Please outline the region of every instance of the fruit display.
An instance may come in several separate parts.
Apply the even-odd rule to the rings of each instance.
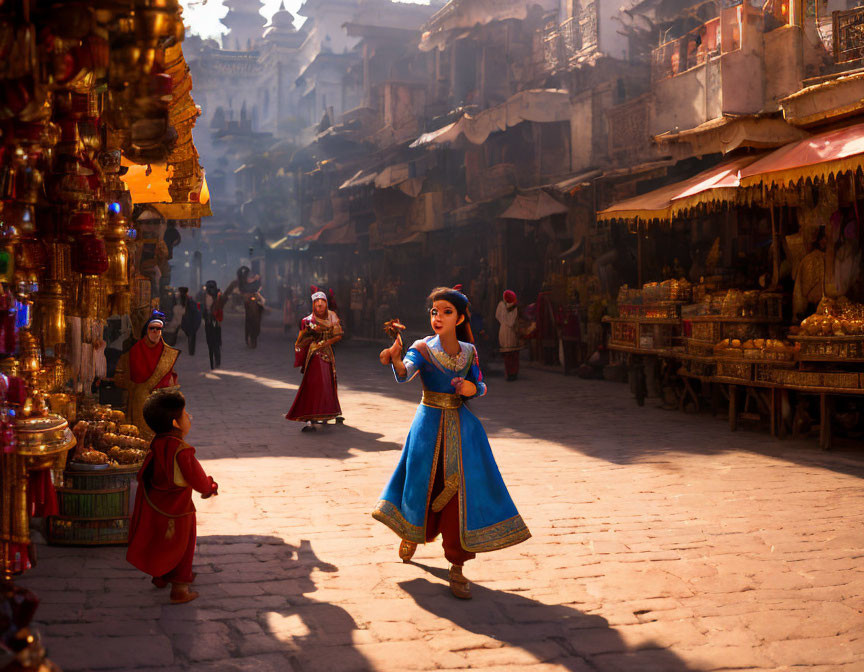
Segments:
[[[824,297],[820,303],[816,312],[802,321],[800,327],[800,334],[813,337],[848,336],[864,335],[864,305],[853,303],[844,297],[835,300]]]
[[[796,353],[796,347],[791,343],[778,339],[760,339],[747,340],[733,339],[724,339],[715,345],[714,351],[718,356],[748,359],[790,361],[794,360]]]

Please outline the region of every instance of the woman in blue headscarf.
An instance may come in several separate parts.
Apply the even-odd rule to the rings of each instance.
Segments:
[[[379,355],[382,364],[391,364],[398,382],[407,382],[419,374],[423,385],[423,397],[415,416],[398,464],[372,515],[402,538],[398,553],[405,563],[412,558],[418,544],[432,541],[440,532],[446,558],[451,563],[449,578],[451,594],[462,599],[471,599],[470,585],[462,572],[463,564],[477,553],[496,550],[517,544],[529,538],[530,533],[518,512],[500,475],[482,424],[463,403],[469,399],[485,396],[487,389],[482,377],[470,328],[469,300],[458,290],[441,287],[429,295],[431,326],[435,334],[415,342],[402,359],[401,337]]]

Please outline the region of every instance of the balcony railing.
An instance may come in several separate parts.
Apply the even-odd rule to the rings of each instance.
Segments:
[[[846,63],[864,58],[864,6],[853,9],[833,12],[833,54],[835,64]]]
[[[568,58],[578,53],[582,47],[582,32],[576,17],[572,17],[561,23],[559,31],[562,36],[565,51]]]
[[[582,29],[576,17],[572,17],[560,24],[551,24],[544,29],[543,42],[544,71],[552,72],[567,69],[572,58],[578,55],[582,47],[583,38]]]
[[[557,25],[553,24],[545,29],[543,35],[543,70],[550,72],[555,72],[564,68],[567,62],[564,47],[564,41]]]
[[[713,57],[719,55],[721,50],[720,21],[719,17],[709,21],[681,37],[666,43],[656,48],[652,53],[652,80],[656,81],[677,75],[706,62]]]

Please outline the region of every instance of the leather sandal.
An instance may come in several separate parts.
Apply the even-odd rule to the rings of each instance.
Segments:
[[[417,548],[417,543],[404,540],[402,540],[399,547],[399,557],[402,559],[403,563],[408,563],[412,558]]]
[[[451,565],[449,572],[449,585],[451,593],[456,598],[467,600],[472,598],[469,581],[464,576],[462,572],[462,566],[456,565]]]
[[[173,604],[181,604],[193,601],[194,600],[199,597],[199,593],[190,590],[188,584],[172,583],[172,589],[170,595],[170,602]]]

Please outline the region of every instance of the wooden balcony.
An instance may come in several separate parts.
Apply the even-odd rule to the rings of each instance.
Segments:
[[[864,56],[864,6],[853,9],[833,12],[832,18],[833,28],[833,57],[836,64],[848,63],[861,60]]]
[[[560,24],[549,24],[544,31],[543,38],[543,59],[542,70],[551,73],[566,70],[580,53],[582,48],[584,27],[579,24],[577,17],[572,17]]]

